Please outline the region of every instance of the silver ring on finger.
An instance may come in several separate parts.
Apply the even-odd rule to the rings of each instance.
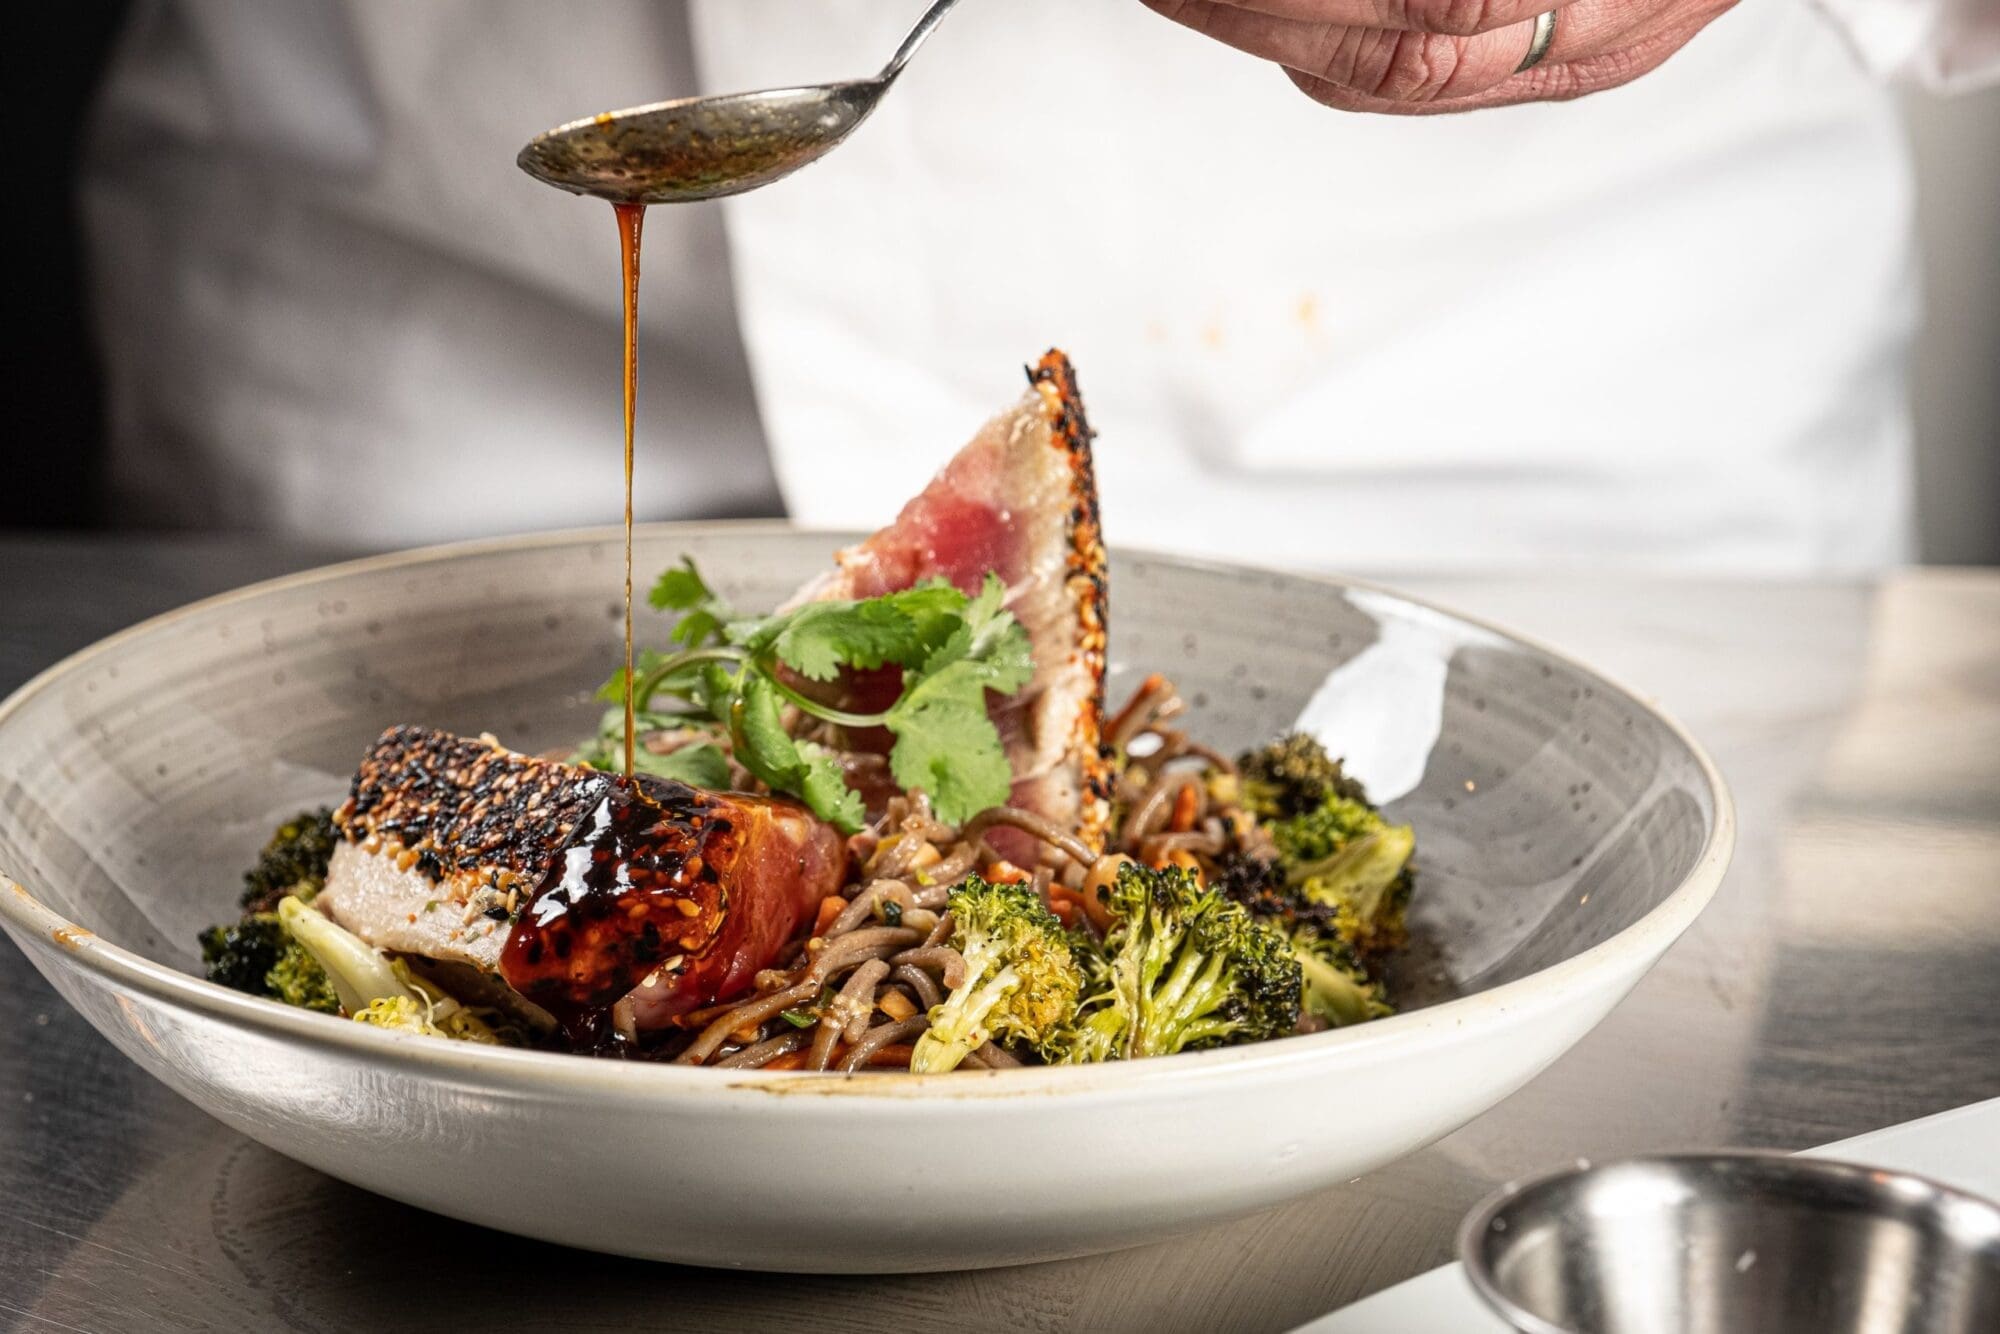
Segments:
[[[1543,61],[1552,46],[1556,31],[1557,11],[1551,10],[1540,14],[1535,18],[1529,49],[1513,73],[1517,74],[1531,69]]]

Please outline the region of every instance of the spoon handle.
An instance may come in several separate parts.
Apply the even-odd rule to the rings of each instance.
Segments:
[[[910,31],[900,46],[877,77],[878,81],[885,85],[893,81],[912,57],[958,0],[936,0]]]

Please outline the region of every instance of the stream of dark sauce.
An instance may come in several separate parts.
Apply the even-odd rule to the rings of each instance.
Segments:
[[[503,948],[499,971],[510,985],[555,1017],[575,1049],[605,1051],[617,1046],[610,1008],[657,968],[699,968],[728,908],[718,869],[732,859],[738,834],[714,797],[680,783],[641,774],[638,778],[604,777],[602,798],[577,826],[534,891]]]
[[[636,708],[634,685],[633,559],[634,455],[637,370],[637,318],[640,272],[641,237],[646,205],[624,201],[613,205],[620,236],[623,312],[624,509],[623,514],[624,546],[624,726],[623,773],[628,780],[634,774],[636,739]]]

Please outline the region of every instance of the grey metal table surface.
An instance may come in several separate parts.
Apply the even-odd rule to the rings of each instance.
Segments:
[[[1407,580],[1406,587],[1554,641],[1664,701],[1711,747],[1736,790],[1742,835],[1734,870],[1710,911],[1599,1030],[1524,1090],[1466,1129],[1393,1166],[1291,1206],[1150,1248],[1070,1262],[958,1275],[789,1277],[673,1268],[561,1250],[429,1216],[318,1175],[226,1130],[148,1079],[71,1014],[10,945],[0,952],[0,1327],[89,1330],[716,1329],[1280,1330],[1447,1260],[1458,1217],[1500,1179],[1573,1158],[1694,1144],[1804,1147],[2000,1094],[2000,572],[1912,571],[1871,583],[1692,582],[1575,574],[1506,581]],[[324,556],[256,541],[0,539],[0,688],[8,689],[67,651],[150,612]],[[697,1214],[662,1225],[702,1227]]]

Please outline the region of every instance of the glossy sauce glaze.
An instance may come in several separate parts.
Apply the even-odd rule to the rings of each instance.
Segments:
[[[607,1024],[611,1005],[654,972],[675,974],[702,966],[730,908],[717,869],[735,862],[738,832],[715,798],[680,783],[646,777],[611,780],[599,803],[579,823],[531,895],[501,954],[501,974],[511,986],[555,1016],[575,1045],[594,1048],[614,1039]]]
[[[657,1029],[677,1014],[738,994],[804,928],[821,899],[836,892],[846,877],[846,845],[838,833],[789,800],[709,792],[643,773],[635,778],[605,777],[602,795],[555,855],[529,897],[500,955],[500,973],[508,984],[553,1015],[578,1049],[608,1051],[621,1045],[612,1009],[626,999],[637,1030]]]

